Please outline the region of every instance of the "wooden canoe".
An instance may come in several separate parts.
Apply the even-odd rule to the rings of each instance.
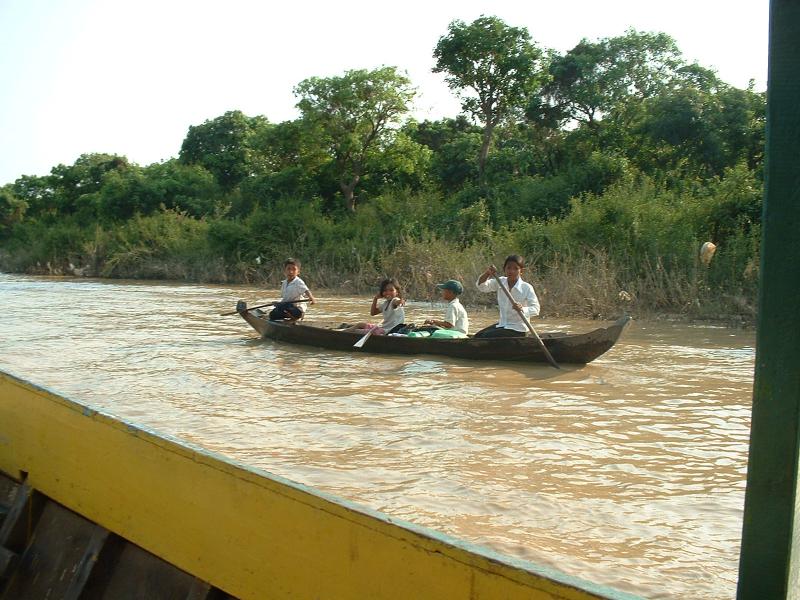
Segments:
[[[536,340],[532,337],[481,339],[471,338],[453,339],[443,339],[385,336],[371,336],[361,349],[353,346],[364,334],[344,331],[297,322],[270,321],[258,311],[248,311],[241,303],[237,308],[238,312],[263,338],[303,345],[342,351],[414,355],[419,354],[432,354],[465,359],[536,362],[548,362]],[[578,334],[558,332],[541,333],[540,337],[556,362],[567,364],[586,364],[596,359],[614,346],[631,317],[625,316],[609,326]]]

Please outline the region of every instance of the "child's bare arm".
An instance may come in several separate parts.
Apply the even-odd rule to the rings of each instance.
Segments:
[[[375,296],[374,295],[370,309],[370,314],[373,316],[377,315],[381,313],[381,309],[377,306],[378,301],[381,297],[381,295],[379,294]]]
[[[452,329],[454,324],[444,320],[428,319],[423,322],[427,325],[427,324],[436,326],[447,329]]]

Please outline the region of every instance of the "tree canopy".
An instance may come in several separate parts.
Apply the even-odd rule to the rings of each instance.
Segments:
[[[389,147],[396,134],[395,127],[409,110],[415,92],[408,77],[399,73],[395,67],[384,67],[374,70],[348,70],[343,76],[323,78],[313,77],[300,82],[295,89],[295,95],[300,98],[297,105],[302,114],[302,120],[306,127],[306,139],[324,148],[333,162],[339,187],[348,210],[352,212],[356,207],[355,190],[367,172],[369,163],[377,151]]]
[[[550,54],[549,74],[550,79],[543,91],[543,98],[559,111],[562,120],[572,120],[594,126],[598,120],[630,99],[640,100],[651,97],[667,89],[676,79],[683,62],[675,41],[668,35],[661,33],[648,33],[629,30],[623,36],[601,39],[595,42],[584,39],[563,55],[554,52]]]
[[[259,131],[268,126],[268,121],[264,116],[248,117],[238,110],[234,110],[195,126],[191,126],[182,144],[179,156],[181,162],[185,164],[196,164],[202,166],[214,175],[218,183],[226,190],[231,190],[254,171],[254,161],[252,144]]]
[[[497,17],[482,16],[469,24],[457,20],[450,23],[447,34],[439,39],[433,55],[437,63],[432,71],[444,73],[448,85],[457,92],[461,100],[463,110],[483,124],[483,137],[478,160],[479,173],[483,174],[494,130],[503,120],[524,107],[529,97],[543,80],[540,60],[543,54],[532,41],[526,28],[509,26]]]

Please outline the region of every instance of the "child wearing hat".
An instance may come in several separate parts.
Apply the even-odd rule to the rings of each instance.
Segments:
[[[425,321],[425,325],[431,325],[440,327],[446,329],[453,329],[461,332],[467,336],[469,328],[469,322],[466,310],[460,302],[458,297],[463,291],[463,287],[461,283],[455,280],[449,280],[443,283],[437,284],[437,288],[441,290],[442,297],[448,304],[445,313],[444,320],[429,319]]]

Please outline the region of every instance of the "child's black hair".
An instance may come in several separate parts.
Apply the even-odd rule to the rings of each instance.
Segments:
[[[390,284],[394,286],[398,293],[398,297],[402,297],[402,290],[398,282],[395,278],[386,278],[380,282],[379,287],[379,293],[381,297],[383,297],[383,293],[386,287]]]
[[[289,265],[295,265],[298,269],[301,267],[301,263],[299,259],[293,258],[289,257],[291,258],[287,258],[284,262],[284,268]]]
[[[510,262],[516,263],[519,267],[521,269],[525,268],[524,259],[521,255],[514,254],[507,256],[503,264],[503,269],[505,269],[506,265]]]

